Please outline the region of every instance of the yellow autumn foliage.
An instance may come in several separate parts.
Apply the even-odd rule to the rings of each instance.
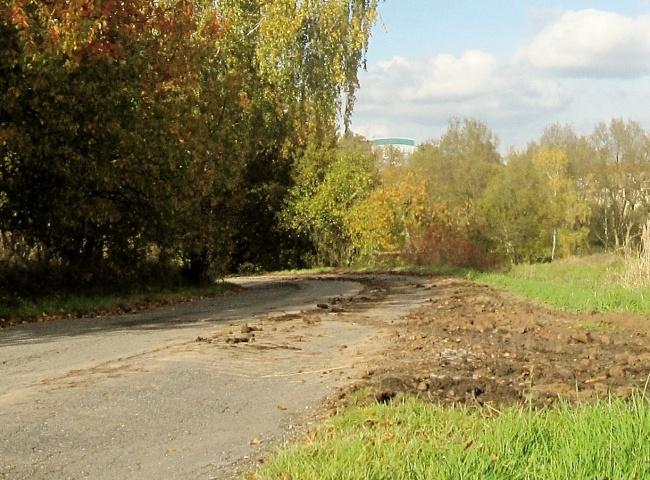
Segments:
[[[384,252],[400,252],[408,249],[413,238],[419,234],[423,227],[427,211],[427,194],[426,181],[420,178],[412,171],[404,171],[400,169],[392,169],[385,172],[380,185],[364,200],[356,204],[346,215],[345,222],[352,239],[352,245],[356,252],[359,259],[369,260]]]

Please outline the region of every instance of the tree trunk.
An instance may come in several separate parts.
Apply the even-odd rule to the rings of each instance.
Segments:
[[[193,252],[190,256],[188,264],[186,267],[186,278],[192,283],[198,285],[206,285],[211,282],[210,267],[210,263],[207,252],[204,250],[200,252]]]
[[[552,244],[551,261],[552,263],[555,259],[557,243],[557,226],[553,228],[552,240]]]

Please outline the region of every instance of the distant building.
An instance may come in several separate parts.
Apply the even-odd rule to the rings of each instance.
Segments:
[[[414,151],[416,147],[416,143],[414,139],[397,137],[388,137],[384,138],[377,138],[370,141],[373,147],[382,147],[391,146],[396,148],[404,153],[410,154]]]
[[[386,164],[403,164],[406,159],[416,150],[416,144],[414,139],[397,137],[386,137],[384,138],[377,138],[370,141],[374,151],[380,151]]]

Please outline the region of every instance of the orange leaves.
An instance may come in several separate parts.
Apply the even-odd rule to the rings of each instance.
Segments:
[[[55,44],[59,42],[60,38],[60,30],[58,26],[54,24],[49,26],[48,31],[48,39],[49,37],[50,42],[55,43]]]
[[[239,91],[239,103],[240,107],[244,110],[249,110],[251,106],[251,101],[247,93],[243,91]]]
[[[27,0],[20,0],[13,3],[10,9],[10,17],[13,24],[15,26],[18,28],[25,28],[29,27],[29,23],[28,18],[24,12],[23,7]]]
[[[0,147],[5,146],[16,136],[16,131],[15,127],[7,126],[0,126]]]
[[[223,36],[226,28],[225,23],[215,8],[199,8],[198,3],[191,0],[179,0],[175,2],[159,2],[155,0],[51,0],[46,2],[34,0],[14,0],[4,13],[12,24],[21,30],[19,36],[24,54],[24,59],[32,64],[47,63],[53,59],[71,69],[84,65],[107,63],[121,63],[131,56],[144,69],[149,69],[148,75],[142,77],[143,88],[150,94],[158,95],[187,87],[196,89],[197,79],[192,76],[215,48],[215,40]]]
[[[29,46],[35,56],[50,55],[66,55],[73,64],[90,57],[109,60],[122,60],[125,54],[125,46],[150,40],[153,32],[160,31],[163,21],[172,24],[180,17],[174,7],[163,8],[159,3],[152,0],[130,0],[126,2],[113,0],[54,0],[47,2],[32,0],[15,0],[12,5],[10,14],[13,25],[22,29],[24,43]],[[182,12],[188,11],[185,7]]]
[[[207,34],[214,38],[223,38],[228,27],[230,22],[226,22],[216,11],[207,16],[207,27],[205,31]]]

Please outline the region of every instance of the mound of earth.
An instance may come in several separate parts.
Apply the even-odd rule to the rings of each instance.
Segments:
[[[446,279],[428,285],[433,295],[427,305],[396,323],[386,347],[375,363],[377,367],[368,371],[359,387],[369,387],[374,399],[385,402],[412,394],[433,402],[446,404],[497,405],[531,402],[536,405],[548,404],[559,399],[581,401],[612,396],[627,396],[637,389],[644,389],[650,373],[650,340],[647,335],[650,319],[637,317],[638,329],[629,327],[635,323],[627,316],[619,323],[614,316],[577,314],[555,311],[518,299],[489,287],[462,280]]]

